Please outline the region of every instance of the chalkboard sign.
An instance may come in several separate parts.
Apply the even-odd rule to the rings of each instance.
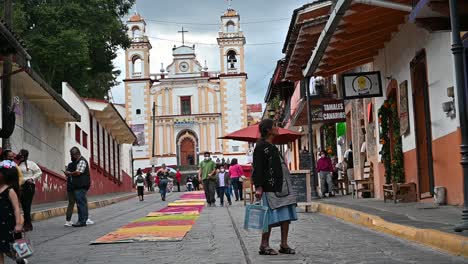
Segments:
[[[309,189],[307,185],[309,181],[307,180],[309,173],[305,172],[296,172],[292,171],[290,175],[291,176],[292,188],[295,193],[297,197],[297,202],[309,202],[307,198],[308,198],[308,192],[310,192],[310,187]]]
[[[310,170],[311,168],[311,164],[310,160],[311,156],[311,153],[300,153],[299,158],[299,164],[300,170]]]

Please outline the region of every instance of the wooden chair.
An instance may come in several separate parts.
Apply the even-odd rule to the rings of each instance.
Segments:
[[[343,196],[348,194],[349,187],[349,183],[346,171],[339,171],[339,174],[342,176],[341,179],[338,179],[337,184],[337,186],[335,190],[338,194],[340,191]]]
[[[374,185],[373,170],[373,166],[372,162],[365,162],[363,179],[353,181],[352,184],[354,184],[353,193],[353,198],[359,199],[359,193],[369,193],[371,198],[372,197],[374,196]]]
[[[387,184],[383,184],[384,202],[386,202],[386,200],[393,200],[394,203],[397,203],[397,201],[406,202],[416,202],[417,200],[416,184],[414,183],[398,183],[392,182],[394,183]]]
[[[251,178],[245,178],[243,182],[243,189],[244,207],[246,204],[247,200],[247,196],[249,196],[250,205],[254,203],[254,195],[255,191],[254,188],[253,183],[251,180]]]

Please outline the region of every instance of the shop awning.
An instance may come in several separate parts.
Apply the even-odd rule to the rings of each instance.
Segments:
[[[61,124],[67,122],[73,122],[80,121],[81,117],[62,97],[30,68],[19,68],[18,65],[14,65],[13,70],[14,74],[11,75],[11,84],[12,94],[19,97],[20,101],[25,100],[35,105],[48,119],[48,120],[57,124]]]
[[[311,55],[317,43],[319,37],[327,22],[332,6],[332,1],[328,0],[323,0],[308,4],[307,4],[295,10],[293,14],[290,26],[283,49],[283,53],[285,54],[285,79],[292,81],[297,81],[302,79],[302,67],[306,64],[308,59]]]
[[[450,30],[450,25],[448,0],[421,0],[417,1],[407,0],[388,0],[384,1],[378,0],[374,1],[370,0],[338,0],[332,13],[325,27],[318,40],[317,45],[303,72],[304,76],[329,76],[349,70],[373,61],[373,59],[384,46],[398,30],[400,25],[406,22],[407,18],[414,21],[417,25],[430,31],[445,31]],[[462,30],[468,30],[468,1],[459,1],[459,9],[460,21]],[[368,4],[362,4],[358,2],[365,2]]]
[[[330,76],[334,74],[343,72],[373,61],[379,50],[383,48],[385,43],[389,41],[394,33],[398,31],[398,27],[404,22],[409,12],[371,5],[356,3],[352,0],[339,0],[336,5],[323,31],[318,39],[317,46],[309,60],[306,68],[303,72],[305,76]],[[409,4],[412,0],[393,0],[388,2],[399,4]]]
[[[113,104],[108,102],[104,100],[94,99],[84,99],[90,111],[94,116],[98,122],[108,130],[112,136],[116,139],[119,144],[133,144],[137,139],[131,129],[123,118]]]

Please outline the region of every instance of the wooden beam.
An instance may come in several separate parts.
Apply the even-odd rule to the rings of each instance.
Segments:
[[[340,49],[333,50],[327,51],[326,55],[327,59],[328,57],[333,58],[342,57],[348,55],[354,54],[354,55],[364,50],[371,50],[369,49],[375,50],[379,50],[385,47],[384,46],[385,41],[381,41],[383,42],[369,43],[364,43],[361,45],[355,45],[348,48]]]
[[[389,20],[399,18],[401,17],[402,19],[406,16],[405,15],[398,11],[388,9],[384,11],[383,10],[381,15],[377,17],[373,16],[365,17],[358,21],[352,22],[347,22],[343,23],[340,27],[357,26],[357,27],[364,26],[380,21],[385,20]]]
[[[381,37],[383,38],[387,37],[388,38],[393,32],[397,31],[397,26],[392,27],[394,28],[389,28],[384,31],[376,31],[364,36],[358,37],[350,40],[342,39],[343,45],[347,46],[351,46],[361,44],[371,40],[374,39]]]
[[[382,17],[382,13],[383,15],[388,9],[380,7],[372,7],[368,6],[368,10],[366,11],[357,12],[343,17],[343,23],[347,23],[349,22],[353,23],[359,22],[367,18],[375,17],[376,18]],[[403,11],[394,11],[401,14],[402,15],[406,15],[407,13]]]
[[[340,67],[344,65],[347,65],[356,61],[360,61],[366,59],[372,58],[378,54],[378,51],[367,51],[367,52],[360,54],[357,56],[349,55],[351,56],[346,56],[342,58],[334,59],[322,60],[322,63],[330,66],[323,67],[326,69],[331,69],[336,67]]]
[[[383,35],[395,31],[399,28],[397,24],[388,24],[390,25],[385,25],[381,27],[370,28],[352,33],[342,33],[334,35],[334,38],[345,41],[350,41],[357,38],[364,39],[371,35],[376,35],[374,34]]]
[[[344,61],[351,61],[357,58],[373,57],[377,55],[378,55],[378,50],[373,49],[375,50],[369,49],[371,50],[366,49],[354,54],[350,54],[342,57],[332,58],[328,58],[321,60],[326,64],[338,64],[343,62]]]
[[[450,18],[446,17],[429,17],[427,18],[417,18],[416,20],[416,24],[421,27],[431,32],[438,31],[451,31],[451,25]],[[462,16],[464,17],[460,17],[460,27],[461,31],[468,31],[468,16]]]
[[[381,43],[385,43],[391,39],[391,35],[383,35],[376,37],[364,42],[352,43],[341,41],[337,41],[329,45],[329,50],[340,50],[338,51],[349,49],[353,50],[354,49],[358,48],[362,48],[363,44],[368,45],[375,45]]]
[[[325,77],[330,76],[334,74],[341,73],[348,70],[353,69],[360,66],[364,65],[368,63],[373,62],[373,58],[369,58],[365,59],[344,65],[327,70],[323,70],[320,67],[316,74],[317,76],[321,76]]]

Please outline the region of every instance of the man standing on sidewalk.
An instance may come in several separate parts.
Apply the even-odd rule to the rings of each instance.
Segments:
[[[199,180],[203,183],[203,186],[208,206],[215,206],[216,180],[215,174],[216,172],[216,165],[214,161],[210,157],[210,152],[204,152],[204,161],[200,162],[198,175]]]
[[[90,179],[89,166],[87,160],[83,157],[81,155],[80,151],[77,147],[73,147],[70,151],[72,162],[65,174],[67,177],[71,176],[72,184],[73,191],[78,210],[78,222],[72,226],[75,227],[83,227],[87,225],[88,213],[87,191],[89,190],[90,186]]]

